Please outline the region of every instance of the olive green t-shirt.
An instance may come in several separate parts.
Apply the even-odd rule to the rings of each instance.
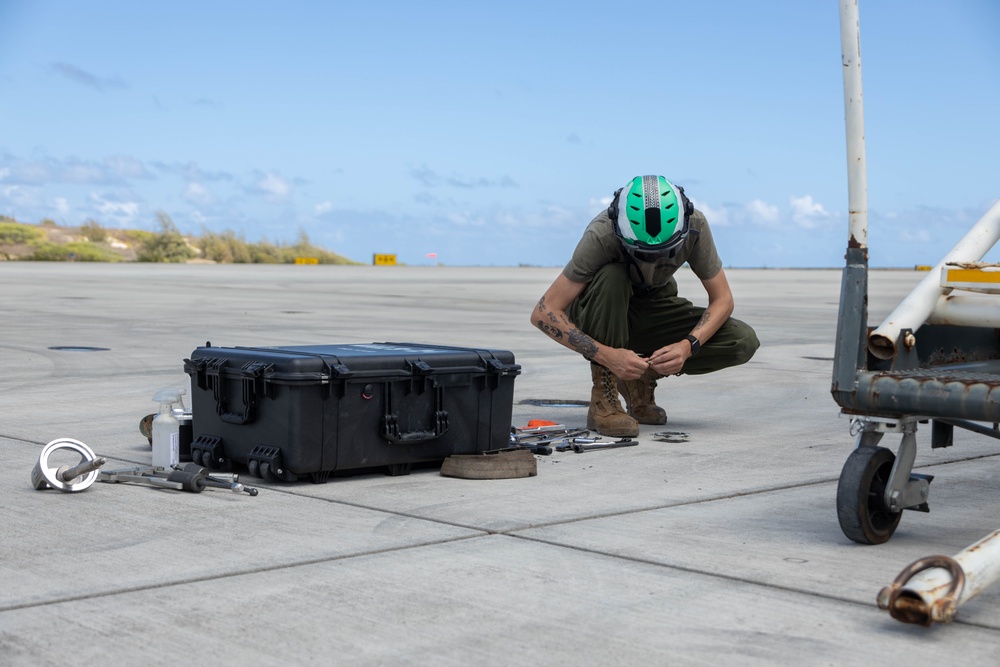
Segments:
[[[645,281],[654,287],[663,286],[686,261],[697,277],[702,280],[713,278],[723,268],[707,220],[700,211],[695,210],[690,220],[690,232],[683,246],[674,257],[657,259],[654,263],[635,260],[635,264]],[[603,211],[589,223],[570,260],[563,270],[563,275],[574,282],[587,283],[591,282],[599,269],[608,263],[620,263],[628,261],[622,243],[614,233],[613,226],[607,211]]]

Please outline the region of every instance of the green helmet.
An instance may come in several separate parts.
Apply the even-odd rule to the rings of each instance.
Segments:
[[[647,175],[634,177],[625,187],[616,191],[608,213],[614,226],[614,232],[629,253],[638,259],[652,261],[661,257],[673,257],[688,237],[693,206],[684,194],[684,189],[673,184],[662,176]]]

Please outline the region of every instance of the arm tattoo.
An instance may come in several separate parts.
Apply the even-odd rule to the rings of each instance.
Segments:
[[[711,312],[706,309],[698,322],[694,328],[697,329],[703,327],[709,320],[711,316]]]
[[[537,305],[537,308],[539,312],[544,312],[546,311],[545,298],[546,297],[542,296],[539,301]]]
[[[591,361],[597,354],[597,345],[594,340],[578,329],[573,329],[569,334],[568,340],[572,347],[586,358]]]
[[[556,327],[549,325],[543,322],[539,321],[536,325],[539,329],[551,338],[559,340],[563,338],[563,332]]]

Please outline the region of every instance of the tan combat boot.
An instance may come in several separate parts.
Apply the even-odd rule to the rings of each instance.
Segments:
[[[593,385],[590,404],[587,417],[587,428],[603,435],[615,437],[631,437],[638,436],[639,432],[638,422],[623,411],[618,397],[617,378],[610,370],[598,364],[591,363]]]
[[[649,367],[642,377],[636,380],[618,380],[618,389],[625,398],[627,412],[641,424],[660,425],[667,423],[667,416],[665,410],[655,404],[654,393],[657,378],[662,377]]]

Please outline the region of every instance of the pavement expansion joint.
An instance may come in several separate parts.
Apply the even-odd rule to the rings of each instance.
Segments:
[[[762,582],[747,578],[680,565],[664,563],[644,558],[613,553],[591,548],[565,544],[540,538],[521,535],[510,535],[510,537],[547,545],[639,564],[694,574],[799,595],[846,604],[861,608],[878,610],[874,603],[864,602],[854,599],[794,587]],[[957,617],[952,623],[988,630],[1000,632],[1000,626],[969,622]]]
[[[305,559],[268,566],[241,569],[228,572],[173,580],[154,584],[125,587],[114,590],[54,598],[4,606],[0,606],[0,613],[76,601],[110,597],[127,594],[175,587],[243,576],[284,571],[307,566],[422,548],[483,537],[484,533],[432,540],[414,544],[409,544],[370,550],[354,553]]]

